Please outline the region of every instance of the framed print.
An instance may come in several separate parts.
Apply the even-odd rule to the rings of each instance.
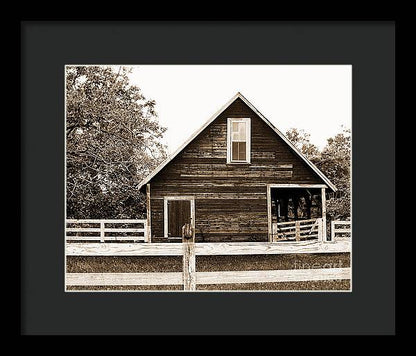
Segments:
[[[22,334],[94,334],[119,335],[208,334],[212,335],[257,334],[395,334],[394,134],[395,130],[395,22],[200,21],[50,22],[21,22],[22,62],[22,265]],[[180,315],[185,307],[197,313],[191,324]]]

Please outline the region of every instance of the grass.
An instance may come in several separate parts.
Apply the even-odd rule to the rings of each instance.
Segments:
[[[265,283],[253,283],[229,284],[207,285],[198,285],[196,290],[216,290],[225,291],[229,290],[236,291],[245,291],[249,290],[256,291],[305,291],[303,290],[312,291],[327,291],[344,290],[348,291],[350,288],[350,280],[329,280],[327,281],[318,281],[296,282],[287,282]]]

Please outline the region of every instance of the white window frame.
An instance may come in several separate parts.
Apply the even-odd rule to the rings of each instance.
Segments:
[[[251,162],[251,118],[227,118],[227,164],[250,164]],[[246,122],[246,160],[232,160],[232,140],[231,142],[232,134],[231,136],[232,130],[232,122]]]

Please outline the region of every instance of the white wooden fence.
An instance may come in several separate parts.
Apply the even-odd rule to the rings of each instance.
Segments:
[[[166,285],[182,285],[184,290],[197,290],[197,285],[216,284],[286,282],[314,281],[351,279],[351,268],[332,268],[335,264],[325,263],[330,267],[315,269],[268,270],[250,271],[234,271],[200,272],[196,271],[195,256],[208,255],[253,255],[325,253],[341,253],[350,252],[351,242],[342,240],[331,243],[318,242],[310,241],[275,243],[262,242],[244,243],[195,243],[185,249],[185,243],[116,244],[112,243],[68,243],[66,249],[67,256],[183,256],[183,272],[121,273],[66,273],[66,286],[116,286],[151,285],[155,286]]]
[[[124,241],[132,238],[124,236],[118,237],[104,235],[106,231],[113,232],[121,232],[127,229],[105,228],[106,223],[142,223],[144,227],[130,232],[143,232],[143,236],[133,238],[146,241],[146,220],[68,220],[67,224],[99,224],[101,228],[67,228],[67,232],[86,232],[81,229],[93,229],[94,234],[100,231],[100,235],[88,240],[99,240],[101,243],[73,243],[87,239],[77,236],[67,236],[66,256],[183,256],[183,272],[121,273],[66,273],[66,286],[108,286],[159,285],[183,285],[183,290],[196,290],[196,285],[248,283],[289,282],[334,280],[351,279],[351,268],[335,268],[276,270],[200,272],[196,271],[196,255],[255,255],[288,254],[329,253],[351,253],[351,239],[339,235],[351,234],[351,222],[331,221],[331,243],[322,240],[322,219],[310,219],[314,221],[303,220],[301,224],[294,222],[295,230],[285,229],[285,236],[290,236],[292,241],[287,241],[282,243],[270,242],[210,243],[147,243],[102,243],[107,240],[114,241],[120,239]],[[317,235],[318,239],[309,239],[301,237]],[[350,224],[350,228],[336,228]],[[291,225],[283,223],[283,228]]]
[[[350,239],[351,237],[352,228],[351,221],[341,221],[337,220],[335,221],[331,221],[331,241],[334,241],[342,239]]]
[[[94,219],[66,219],[66,241],[98,241],[102,242],[111,241],[123,242],[132,241],[141,241],[148,242],[148,238],[147,219],[108,219],[104,220]],[[119,227],[108,227],[108,225],[117,226]]]

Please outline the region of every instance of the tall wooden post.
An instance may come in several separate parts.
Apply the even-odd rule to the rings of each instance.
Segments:
[[[104,242],[105,240],[105,223],[106,222],[102,221],[100,223],[100,242]]]
[[[335,221],[331,221],[331,242],[334,242],[335,236]]]
[[[272,225],[272,213],[271,194],[271,188],[267,185],[266,191],[267,201],[268,221],[268,241],[273,243],[274,239]]]
[[[192,291],[196,290],[196,275],[195,271],[196,269],[195,246],[195,231],[194,227],[190,224],[185,224],[182,230],[183,257],[183,280],[184,290]]]
[[[295,224],[295,237],[296,241],[300,241],[300,221],[296,221]]]
[[[325,188],[321,188],[321,193],[322,209],[322,226],[323,242],[327,242],[327,237],[326,218],[326,197]]]
[[[147,224],[145,234],[146,237],[145,242],[151,242],[151,208],[150,189],[150,184],[146,184],[146,204],[147,220]]]
[[[317,219],[318,225],[318,240],[319,242],[323,242],[324,241],[323,234],[323,222],[322,224],[323,219],[322,218],[318,218],[320,219]]]

